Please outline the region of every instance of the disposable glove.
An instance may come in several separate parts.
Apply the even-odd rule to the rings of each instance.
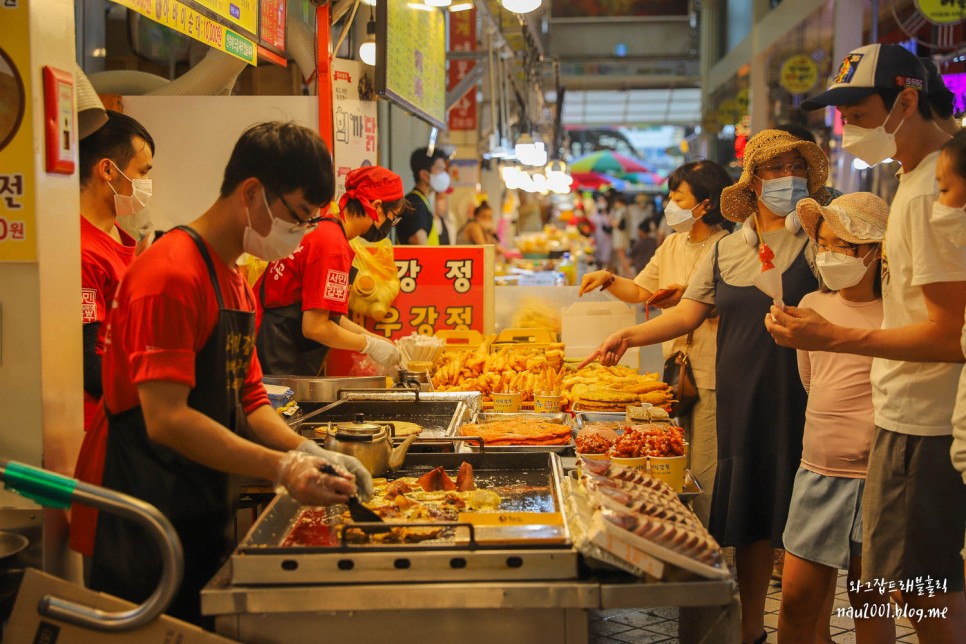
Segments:
[[[354,475],[357,493],[361,500],[366,501],[372,498],[374,492],[371,474],[357,458],[334,451],[323,449],[313,440],[309,439],[302,442],[297,449],[297,451],[321,458],[327,462]]]
[[[280,460],[275,479],[275,487],[284,487],[293,498],[302,505],[330,505],[347,502],[348,498],[356,493],[356,486],[351,475],[347,472],[340,477],[321,473],[320,468],[328,463],[325,459],[297,450],[292,450],[285,453]],[[331,463],[338,469],[338,465]]]
[[[386,340],[381,340],[369,335],[365,335],[366,344],[361,353],[369,356],[378,364],[389,370],[393,369],[398,363],[400,359],[400,354],[397,348],[390,342]]]

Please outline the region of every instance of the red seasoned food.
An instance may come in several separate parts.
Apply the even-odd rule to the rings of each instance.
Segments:
[[[602,435],[593,433],[577,435],[576,444],[576,452],[579,454],[606,454],[614,442],[608,440]]]

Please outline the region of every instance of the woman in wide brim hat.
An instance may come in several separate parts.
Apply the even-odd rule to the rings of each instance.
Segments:
[[[754,285],[762,271],[758,247],[768,245],[773,270],[780,272],[784,303],[793,305],[818,286],[814,262],[814,249],[795,217],[786,223],[786,216],[794,211],[797,200],[811,196],[824,201],[828,162],[820,147],[781,131],[765,130],[748,140],[741,180],[721,192],[721,213],[730,220],[745,223],[743,230],[720,239],[692,276],[681,302],[655,319],[611,335],[586,362],[599,357],[603,364],[615,364],[630,346],[645,346],[687,334],[715,312],[719,315],[716,369],[716,421],[718,458],[709,530],[722,546],[735,546],[742,615],[742,642],[764,642],[764,604],[774,560],[774,548],[780,548],[794,481],[801,457],[806,398],[798,373],[796,351],[776,346],[762,322],[773,301]]]

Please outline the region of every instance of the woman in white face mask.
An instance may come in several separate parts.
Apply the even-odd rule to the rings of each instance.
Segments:
[[[793,483],[801,458],[806,396],[799,379],[796,352],[776,346],[762,323],[773,299],[754,286],[764,267],[759,258],[759,245],[767,244],[783,288],[784,303],[793,304],[818,287],[813,248],[802,231],[791,232],[784,222],[800,196],[824,197],[829,163],[821,149],[786,132],[766,129],[750,139],[746,145],[741,179],[721,192],[721,212],[729,221],[742,222],[757,218],[759,234],[752,231],[750,246],[743,234],[729,235],[715,243],[691,275],[687,289],[679,304],[658,318],[612,335],[593,354],[605,364],[614,364],[628,347],[649,345],[687,334],[717,312],[718,324],[715,364],[717,463],[708,531],[724,546],[735,546],[742,611],[742,642],[764,642],[764,607],[776,549],[781,547]],[[803,180],[808,194],[800,195]]]
[[[831,600],[828,589],[841,568],[848,571],[851,590],[861,577],[862,501],[873,428],[873,405],[870,372],[873,358],[854,354],[819,351],[798,351],[799,372],[808,396],[801,463],[797,472],[784,536],[785,556],[782,607],[778,626],[780,641],[810,643],[828,633],[830,612],[822,607]],[[814,309],[827,319],[853,328],[880,329],[883,317],[880,268],[881,247],[889,212],[888,204],[874,194],[862,192],[840,196],[824,208],[811,198],[800,201],[797,208],[804,230],[817,246],[816,262],[822,279],[823,289],[804,296],[799,306]],[[895,637],[894,623],[887,616],[855,620],[859,641],[892,641]],[[888,605],[888,595],[874,597],[858,590],[850,593],[850,602],[857,610],[870,601]],[[887,614],[870,609],[871,616]]]
[[[582,278],[580,294],[600,288],[628,303],[646,303],[660,309],[669,310],[678,304],[696,268],[719,240],[727,235],[733,225],[722,216],[719,206],[721,191],[733,183],[725,168],[711,161],[696,161],[678,167],[668,178],[669,198],[666,203],[664,214],[675,233],[668,236],[641,272],[633,279],[616,276],[604,270],[589,273]],[[665,361],[676,353],[688,355],[698,392],[698,401],[690,408],[678,412],[678,419],[688,434],[691,473],[701,482],[705,493],[695,500],[693,508],[704,525],[708,524],[717,458],[715,430],[715,368],[717,319],[708,319],[692,332],[662,342]]]

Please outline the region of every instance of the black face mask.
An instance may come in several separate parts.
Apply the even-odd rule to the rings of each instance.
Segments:
[[[361,235],[364,240],[371,242],[378,242],[388,237],[390,231],[392,227],[392,222],[387,218],[381,226],[372,225],[366,232]]]

